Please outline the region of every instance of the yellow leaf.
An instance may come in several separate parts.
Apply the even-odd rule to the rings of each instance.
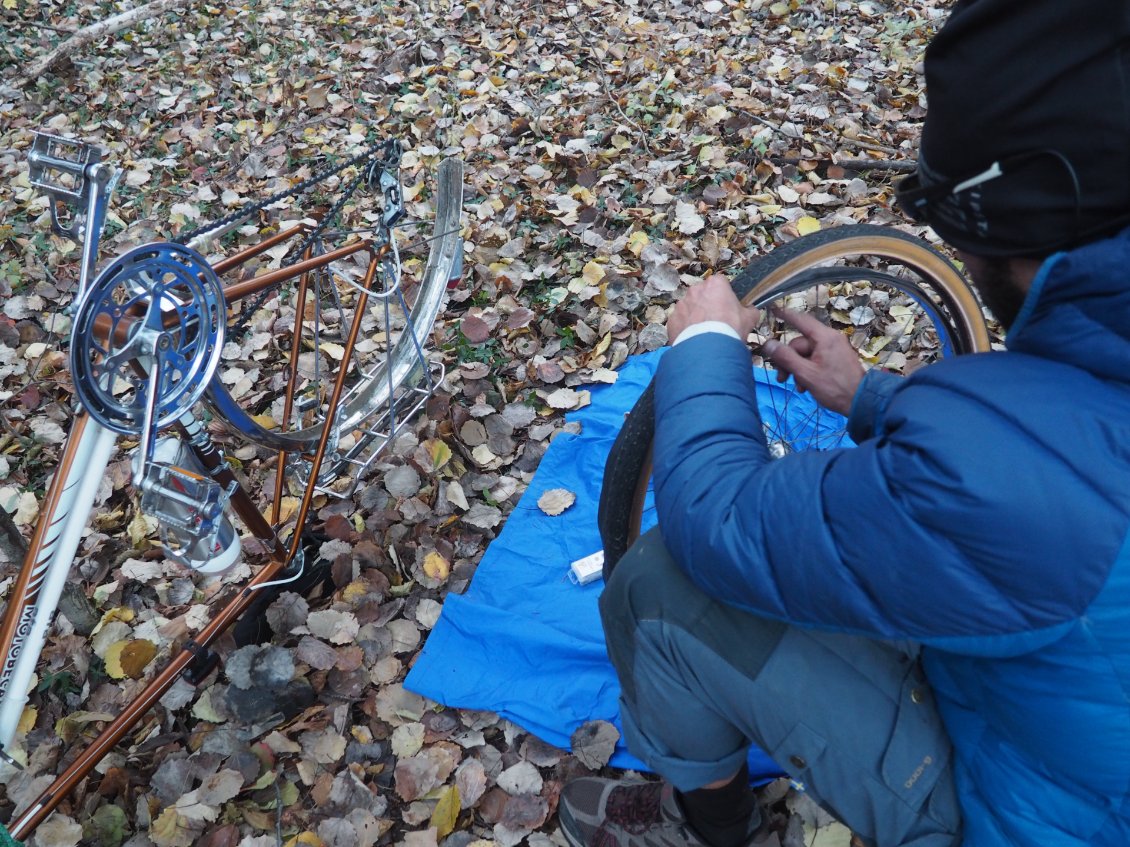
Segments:
[[[134,613],[129,607],[116,607],[105,612],[97,625],[92,632],[92,635],[97,634],[103,627],[112,622],[117,621],[128,623],[134,619]]]
[[[285,847],[324,847],[324,842],[314,833],[309,831],[305,831],[285,843]]]
[[[353,581],[345,587],[342,593],[342,599],[348,603],[352,603],[371,593],[372,588],[368,583],[360,581]]]
[[[638,257],[646,246],[650,243],[650,239],[646,232],[637,230],[630,235],[627,242],[627,247],[632,253]]]
[[[569,189],[567,193],[585,205],[592,205],[596,203],[596,197],[589,189],[579,185],[576,185]]]
[[[267,414],[252,415],[252,420],[257,424],[265,429],[271,430],[277,428],[278,425],[271,415]]]
[[[21,733],[25,734],[31,730],[34,726],[38,715],[38,708],[27,705],[23,711],[17,726],[17,733]]]
[[[281,499],[279,523],[283,523],[289,519],[297,511],[300,504],[299,498],[291,496],[285,496]],[[263,511],[266,515],[270,514],[271,507],[269,506]]]
[[[130,540],[134,548],[143,549],[143,544],[153,531],[157,530],[157,520],[149,517],[138,510],[129,524],[127,528]]]
[[[8,9],[17,9],[17,0],[3,0],[3,8]]]
[[[584,267],[582,273],[582,277],[588,285],[596,285],[606,276],[606,271],[602,265],[594,261],[590,261]]]
[[[820,230],[821,226],[818,220],[810,216],[803,216],[796,221],[797,232],[802,236],[816,232]]]
[[[437,804],[433,811],[430,821],[430,825],[436,828],[436,835],[438,839],[444,838],[454,830],[460,809],[460,798],[458,788],[452,784],[441,788]]]
[[[175,808],[169,806],[149,826],[148,837],[158,847],[191,847],[196,835],[187,818],[177,812]]]
[[[146,639],[128,639],[116,642],[110,646],[105,657],[106,672],[113,678],[122,679],[126,677],[137,679],[142,676],[145,668],[157,654],[157,648],[154,643]]]
[[[433,466],[433,470],[438,470],[444,466],[452,457],[452,453],[450,448],[445,442],[440,439],[432,438],[423,443],[431,459]]]
[[[444,557],[436,551],[433,550],[426,555],[423,565],[423,569],[426,575],[431,578],[437,580],[445,580],[450,574],[450,565]]]
[[[872,358],[876,357],[893,339],[886,336],[879,336],[870,340],[863,348],[861,352],[867,357]]]

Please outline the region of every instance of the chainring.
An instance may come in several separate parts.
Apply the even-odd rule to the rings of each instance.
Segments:
[[[171,243],[153,243],[136,248],[117,259],[96,278],[79,304],[71,333],[70,364],[78,399],[94,420],[117,433],[141,435],[150,398],[150,375],[157,369],[156,401],[153,407],[153,425],[161,429],[192,409],[218,368],[226,327],[226,307],[221,282],[205,258],[189,247]]]

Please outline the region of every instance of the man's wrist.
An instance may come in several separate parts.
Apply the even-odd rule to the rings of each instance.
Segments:
[[[683,329],[672,343],[672,347],[690,338],[707,333],[714,333],[727,335],[739,341],[743,340],[733,326],[723,321],[715,320],[707,320],[692,324]]]

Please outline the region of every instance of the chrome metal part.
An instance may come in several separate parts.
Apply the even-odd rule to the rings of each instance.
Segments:
[[[159,534],[167,556],[185,566],[208,573],[219,573],[234,564],[239,555],[239,537],[225,513],[226,506],[237,485],[233,481],[226,489],[207,476],[186,447],[177,437],[165,436],[158,440],[148,460],[140,450],[134,456],[134,477],[140,476],[141,510],[158,521]]]
[[[316,491],[337,499],[348,499],[352,496],[372,465],[384,450],[394,441],[404,425],[418,414],[446,376],[446,370],[441,362],[430,363],[426,379],[419,384],[401,386],[394,396],[393,402],[382,413],[365,422],[363,427],[342,436],[346,446],[340,444],[334,455],[328,455],[316,483]],[[299,455],[288,460],[288,473],[293,475],[298,485],[303,486],[309,484],[310,462]],[[335,484],[339,479],[345,484]]]
[[[460,234],[460,217],[462,201],[462,165],[459,160],[450,159],[442,162],[437,172],[437,193],[435,231],[430,252],[418,288],[418,295],[408,317],[408,325],[387,357],[358,384],[359,388],[342,400],[340,411],[331,424],[340,434],[366,429],[369,423],[389,408],[394,393],[389,386],[415,385],[423,379],[428,366],[421,354],[447,294],[448,284],[461,265],[463,246]],[[219,381],[213,380],[206,393],[207,401],[216,414],[226,421],[236,433],[261,446],[294,454],[313,451],[326,423],[321,422],[297,431],[281,432],[270,430],[256,422],[230,395]]]
[[[83,245],[78,292],[73,303],[78,304],[85,296],[90,279],[93,274],[100,240],[110,199],[121,173],[120,169],[102,161],[104,151],[97,146],[45,133],[36,133],[28,158],[30,183],[49,196],[53,232]]]
[[[70,204],[85,204],[88,186],[88,170],[102,161],[104,150],[94,145],[45,133],[37,132],[34,136],[31,150],[28,155],[29,171],[29,180],[32,186],[50,195],[54,199]]]
[[[98,423],[118,433],[150,436],[177,419],[192,407],[206,389],[217,368],[224,337],[226,313],[222,285],[203,257],[183,245],[157,243],[139,247],[116,260],[96,279],[80,305],[72,329],[70,364],[79,401]]]

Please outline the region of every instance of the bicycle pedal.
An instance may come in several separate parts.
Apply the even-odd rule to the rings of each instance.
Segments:
[[[94,145],[45,133],[37,132],[34,137],[32,148],[28,156],[30,183],[35,187],[68,204],[86,202],[88,188],[87,168],[102,161],[104,150]]]
[[[147,463],[140,487],[142,491],[141,510],[158,520],[159,534],[167,556],[182,565],[209,574],[221,573],[236,563],[241,549],[239,536],[224,511],[228,501],[237,486],[234,482],[226,489],[202,473],[192,460],[192,455],[177,438],[160,438],[153,450],[153,460]]]

